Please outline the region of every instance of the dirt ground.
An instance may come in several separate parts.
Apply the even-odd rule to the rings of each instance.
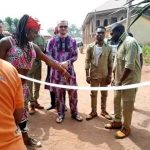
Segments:
[[[30,132],[29,132],[31,136],[41,141],[42,147],[37,149],[39,150],[99,150],[150,150],[150,141],[150,86],[148,87],[139,88],[136,99],[135,106],[135,110],[133,113],[132,125],[131,129],[132,131],[131,135],[127,138],[120,140],[114,138],[115,130],[106,130],[103,125],[109,121],[100,116],[90,121],[85,120],[86,115],[91,111],[90,104],[90,91],[78,91],[78,109],[79,113],[84,117],[84,121],[80,123],[75,121],[71,119],[68,101],[67,102],[68,111],[66,113],[66,118],[62,124],[57,124],[55,121],[57,114],[55,110],[47,111],[48,110],[37,111],[35,115],[29,117],[29,126]],[[79,54],[79,57],[75,64],[75,69],[77,74],[78,84],[80,86],[88,86],[85,80],[85,72],[84,68],[85,54]],[[41,88],[39,102],[46,107],[49,105],[50,101],[49,91],[44,89],[44,87],[42,84]],[[142,81],[150,81],[150,66],[144,66],[142,72]],[[113,113],[113,91],[109,91],[109,94],[107,104],[107,109],[109,113]],[[42,80],[45,81],[46,71],[46,66],[47,65],[43,64],[42,73]],[[100,95],[99,93],[98,102],[98,112],[100,115]]]

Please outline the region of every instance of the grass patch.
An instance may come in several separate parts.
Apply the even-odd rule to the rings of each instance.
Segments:
[[[144,63],[146,64],[150,64],[150,45],[145,45],[142,50],[143,50],[143,55]]]

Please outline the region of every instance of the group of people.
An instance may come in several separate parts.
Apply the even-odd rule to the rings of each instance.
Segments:
[[[121,24],[117,23],[112,27],[111,34],[111,39],[113,43],[117,43],[117,50],[114,62],[113,61],[112,52],[111,48],[108,43],[104,39],[105,35],[105,31],[106,31],[104,27],[98,27],[96,31],[96,40],[94,43],[90,44],[87,50],[85,70],[86,70],[86,80],[92,87],[105,86],[111,83],[116,86],[119,86],[132,84],[139,83],[141,78],[141,69],[143,64],[141,54],[141,50],[136,40],[127,33],[125,31],[125,27]],[[118,90],[114,92],[114,119],[109,115],[106,110],[106,105],[107,91],[101,91],[101,115],[108,119],[112,119],[112,121],[104,126],[107,129],[121,129],[115,133],[115,138],[123,138],[127,137],[130,133],[130,129],[132,116],[137,89],[133,88],[135,89]],[[90,120],[97,116],[97,91],[91,91],[91,106],[92,110],[90,114],[85,119]]]
[[[56,34],[48,41],[45,52],[42,37],[38,37],[38,33],[40,29],[40,25],[37,20],[28,15],[24,15],[19,21],[16,32],[11,36],[5,37],[0,40],[0,85],[4,87],[0,94],[1,98],[0,103],[2,108],[0,111],[0,125],[2,121],[2,126],[0,126],[0,141],[3,141],[0,145],[1,150],[11,149],[20,145],[20,150],[25,150],[24,144],[28,146],[38,146],[39,142],[28,135],[28,129],[27,125],[28,119],[28,113],[33,114],[35,113],[35,108],[40,109],[45,108],[38,103],[40,85],[36,84],[35,96],[31,93],[32,89],[32,82],[22,79],[20,80],[17,73],[34,78],[41,79],[41,60],[45,62],[48,66],[48,70],[47,81],[51,83],[67,85],[77,86],[76,75],[73,64],[77,60],[78,56],[76,40],[68,34],[68,23],[65,19],[58,22]],[[85,68],[86,74],[86,80],[90,85],[91,87],[106,86],[112,83],[117,86],[138,83],[140,82],[141,72],[141,63],[139,57],[139,45],[135,39],[127,34],[123,25],[117,23],[112,27],[111,40],[117,44],[117,51],[114,62],[113,61],[111,46],[104,40],[106,31],[105,27],[101,26],[96,29],[96,39],[94,43],[90,44],[86,52]],[[125,90],[115,91],[114,102],[114,118],[112,118],[106,110],[107,91],[101,91],[101,115],[107,119],[112,120],[110,123],[105,125],[105,129],[121,129],[116,134],[116,138],[123,138],[129,135],[133,109],[137,89],[129,89]],[[58,123],[62,123],[65,118],[66,104],[65,106],[66,96],[66,90],[68,93],[69,102],[71,114],[71,118],[79,122],[80,122],[84,119],[79,114],[77,109],[78,97],[77,90],[52,87],[48,87],[52,101],[50,106],[46,109],[49,110],[55,108],[58,114],[56,121]],[[97,95],[98,91],[91,91],[91,112],[87,115],[86,120],[88,121],[97,116]],[[19,128],[22,134],[23,142],[21,139],[18,128]],[[28,103],[30,100],[30,110],[29,112]],[[120,106],[122,101],[123,107]],[[14,67],[9,64],[10,62]],[[10,133],[7,132],[8,128]]]

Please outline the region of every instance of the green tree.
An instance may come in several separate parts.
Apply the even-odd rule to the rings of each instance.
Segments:
[[[69,36],[70,35],[75,38],[76,37],[77,37],[81,38],[82,36],[81,32],[81,28],[78,28],[76,25],[72,24],[68,27]],[[47,32],[48,30],[48,34],[49,32],[53,37],[54,33],[54,29],[55,28],[52,27],[48,28]]]
[[[54,36],[54,29],[55,28],[51,27],[50,28],[49,27],[47,31],[50,35]]]
[[[81,28],[78,28],[76,25],[72,24],[70,25],[68,31],[69,29],[69,34],[75,38],[76,37],[80,37],[81,39]]]
[[[14,29],[16,29],[18,25],[19,19],[15,18],[13,20]]]
[[[11,34],[13,31],[13,19],[10,17],[6,17],[5,20],[6,27],[7,31],[9,31]]]

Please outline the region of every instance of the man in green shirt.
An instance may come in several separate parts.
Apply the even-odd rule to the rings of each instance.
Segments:
[[[30,94],[30,104],[31,102],[30,106],[31,108],[29,112],[31,115],[35,113],[35,108],[40,109],[44,109],[44,107],[39,104],[37,100],[39,98],[40,84],[38,83],[33,82],[29,81],[28,84],[29,84]],[[29,71],[28,76],[35,79],[40,80],[41,80],[41,73],[42,65],[41,60],[37,59],[36,58],[33,64],[32,69]],[[38,35],[36,39],[35,38],[34,43],[38,45],[43,52],[44,52],[45,46],[45,41],[43,36],[39,35]]]
[[[113,71],[115,78],[115,85],[118,86],[139,83],[141,78],[141,68],[138,49],[138,44],[136,40],[132,37],[128,36],[123,25],[118,23],[117,23],[112,27],[112,31],[111,34],[112,38],[111,40],[118,43],[117,53],[116,53]],[[110,129],[121,129],[115,134],[116,138],[124,138],[130,134],[130,128],[132,116],[132,112],[133,112],[135,98],[137,89],[133,88],[135,89],[131,89],[115,91],[114,102],[114,118],[113,122],[110,123],[105,125],[105,128]],[[122,106],[121,108],[121,104],[122,102]],[[122,117],[123,115],[123,119],[122,121]]]
[[[104,41],[106,29],[102,26],[101,26],[97,28],[96,33],[96,42],[90,44],[87,50],[85,63],[86,77],[86,81],[92,86],[90,87],[106,86],[111,83],[112,65],[113,60],[112,57],[112,51],[109,45]],[[90,114],[86,117],[86,120],[90,120],[97,116],[97,95],[98,91],[91,91],[91,106],[92,110]],[[108,119],[111,119],[111,116],[107,113],[106,109],[107,91],[101,91],[101,115]]]

